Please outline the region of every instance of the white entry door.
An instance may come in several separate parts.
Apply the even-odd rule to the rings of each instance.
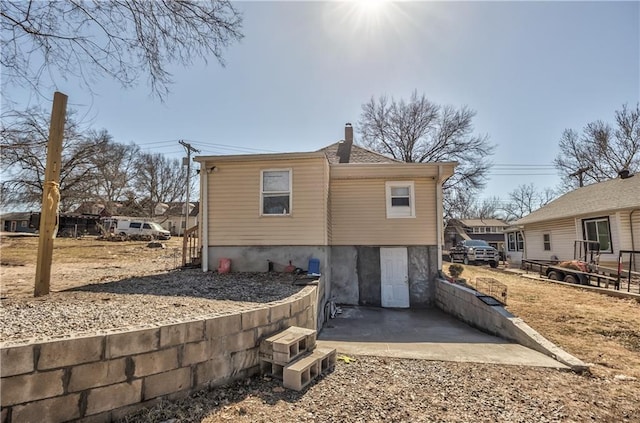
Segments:
[[[380,248],[381,278],[381,303],[383,307],[404,308],[409,308],[408,260],[407,255],[407,248]]]

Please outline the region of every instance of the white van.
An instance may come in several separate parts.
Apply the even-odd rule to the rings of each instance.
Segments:
[[[117,225],[114,232],[119,235],[133,236],[137,235],[142,236],[151,236],[154,238],[162,240],[169,240],[171,237],[170,232],[164,229],[158,224],[154,222],[149,222],[133,220],[118,220]]]

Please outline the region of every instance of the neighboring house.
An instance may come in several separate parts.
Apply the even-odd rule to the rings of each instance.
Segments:
[[[193,202],[189,203],[189,208],[190,210],[186,226],[185,223],[185,202],[178,202],[169,204],[161,203],[156,208],[156,221],[165,229],[170,231],[173,236],[182,236],[186,228],[190,228],[198,224],[199,206],[199,202]],[[162,216],[165,220],[161,220]]]
[[[487,243],[498,250],[503,253],[505,245],[503,232],[510,224],[498,219],[450,219],[447,223],[445,230],[445,249],[449,249],[466,239],[483,240],[489,242]]]
[[[31,212],[13,212],[11,213],[5,213],[0,216],[0,224],[3,232],[19,232],[34,233],[38,229],[31,224]]]
[[[196,157],[195,161],[200,163],[201,225],[199,237],[204,248],[202,267],[204,271],[216,269],[221,258],[231,259],[233,271],[266,271],[270,266],[281,272],[289,263],[305,270],[311,258],[320,260],[322,273],[318,296],[318,316],[322,315],[327,302],[395,307],[422,307],[434,304],[435,289],[433,281],[442,263],[442,183],[453,174],[456,163],[404,163],[354,145],[352,126],[345,127],[345,141],[333,144],[315,152]]]
[[[640,250],[640,175],[633,176],[621,171],[621,177],[576,189],[562,196],[514,223],[517,228],[506,232],[506,243],[511,244],[509,237],[515,237],[519,231],[523,234],[523,258],[532,260],[539,259],[549,260],[553,255],[561,260],[574,259],[574,241],[579,240],[599,241],[600,245],[600,262],[602,266],[616,267],[620,250]]]

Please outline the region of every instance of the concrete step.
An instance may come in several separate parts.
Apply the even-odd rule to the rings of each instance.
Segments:
[[[285,330],[262,341],[260,345],[260,358],[273,364],[277,364],[283,366],[289,363],[315,348],[317,331],[316,330],[297,327],[292,326]]]
[[[336,349],[316,348],[312,353],[284,367],[283,372],[283,387],[298,391],[305,387],[313,380],[320,375],[331,371],[335,368],[336,358]]]

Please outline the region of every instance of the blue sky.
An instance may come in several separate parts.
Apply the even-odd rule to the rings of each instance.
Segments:
[[[173,70],[175,84],[165,103],[151,97],[143,80],[138,88],[126,91],[113,81],[100,80],[91,96],[74,81],[59,81],[58,89],[69,96],[69,104],[97,128],[105,128],[120,142],[135,142],[146,150],[181,157],[184,151],[177,140],[186,140],[205,155],[258,152],[313,151],[343,138],[345,122],[357,123],[363,103],[382,94],[407,99],[414,89],[438,104],[466,105],[476,111],[475,132],[488,135],[497,148],[492,161],[497,165],[481,197],[499,196],[503,199],[520,184],[533,182],[539,189],[557,186],[559,179],[550,165],[558,152],[558,141],[565,128],[581,129],[586,123],[599,119],[613,122],[614,112],[624,104],[635,105],[640,99],[640,2],[383,2],[376,8],[366,8],[358,2],[242,2],[235,4],[244,14],[244,39],[225,52],[227,67],[220,67],[215,60]],[[35,101],[26,91],[11,89],[11,97],[25,107]]]

